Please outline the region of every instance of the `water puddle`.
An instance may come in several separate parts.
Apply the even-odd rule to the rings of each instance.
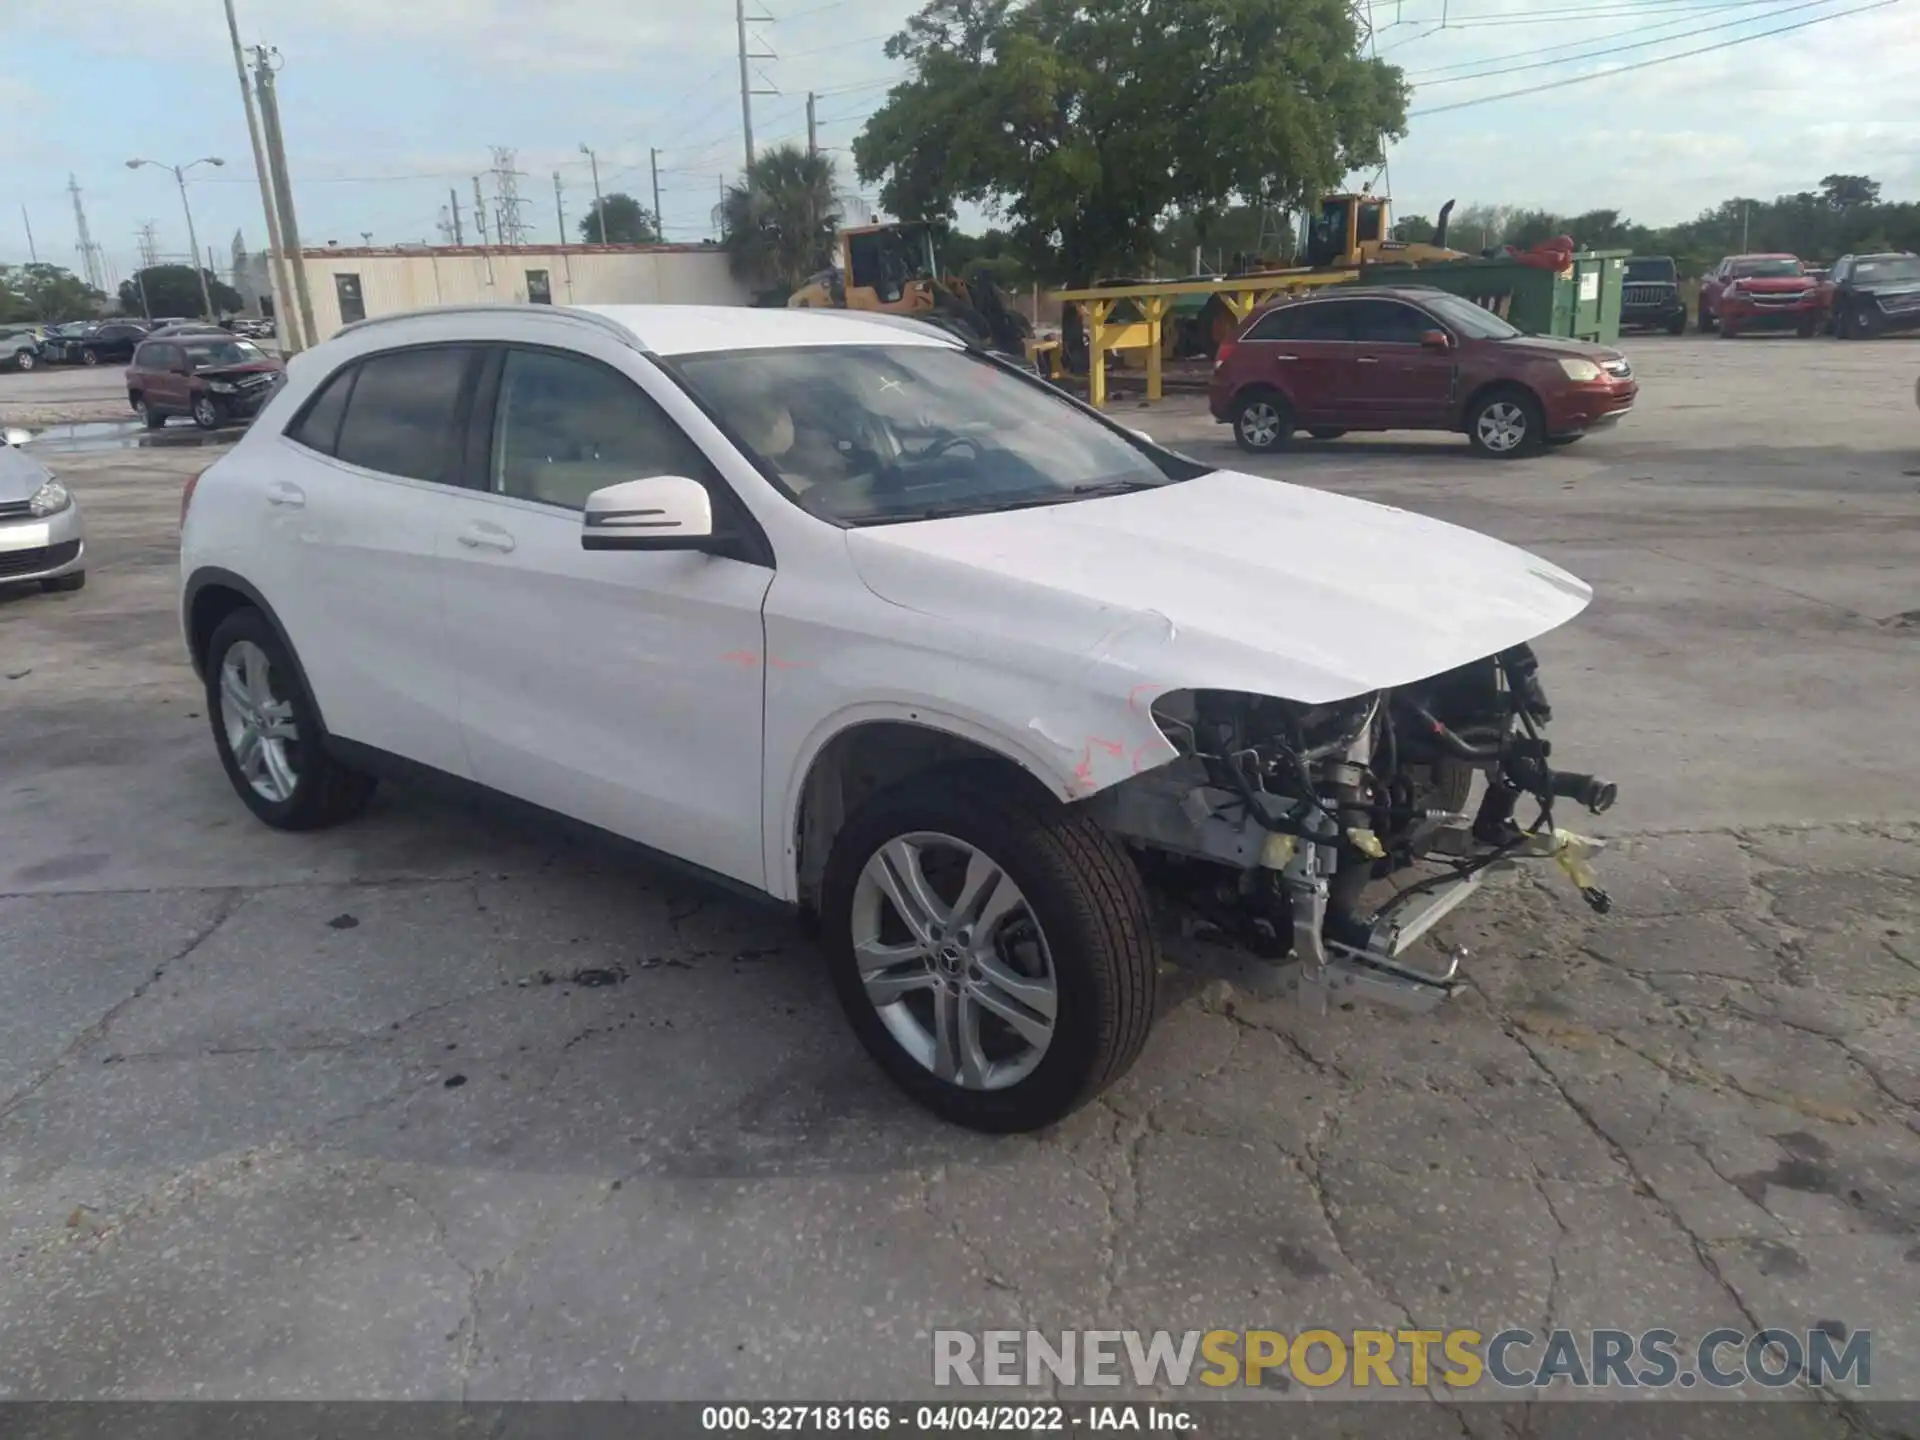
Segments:
[[[49,425],[35,429],[33,439],[26,448],[31,452],[50,453],[92,453],[145,448],[196,448],[232,444],[245,431],[242,425],[206,432],[188,422],[177,425],[171,424],[159,430],[148,430],[138,420],[77,422]]]

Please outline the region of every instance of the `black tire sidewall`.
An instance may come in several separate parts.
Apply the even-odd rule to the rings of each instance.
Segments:
[[[1025,803],[1007,804],[978,773],[968,777],[959,770],[928,775],[875,797],[851,817],[835,841],[822,886],[821,943],[835,992],[858,1038],[875,1060],[909,1096],[944,1119],[996,1134],[1032,1131],[1061,1119],[1103,1087],[1108,1053],[1126,1032],[1104,938],[1085,920],[1086,894],[1076,897],[1072,870]],[[981,849],[1019,886],[1045,938],[1054,969],[1058,1009],[1050,1047],[1032,1074],[1003,1090],[971,1091],[939,1079],[901,1048],[866,995],[851,948],[851,907],[856,884],[867,860],[888,841],[912,831],[940,831]],[[1140,938],[1151,947],[1150,930]]]
[[[203,664],[207,714],[221,764],[238,796],[257,817],[274,828],[299,829],[310,825],[321,780],[321,733],[315,709],[289,653],[273,626],[258,609],[245,608],[234,611],[218,625],[209,641]],[[285,801],[274,802],[259,794],[238,767],[228,742],[220,701],[220,672],[226,652],[243,639],[260,647],[291,698],[294,722],[301,741],[294,792]]]
[[[1241,449],[1253,454],[1271,454],[1287,449],[1291,441],[1295,428],[1292,408],[1282,394],[1269,388],[1256,387],[1243,392],[1234,399],[1232,425],[1235,440]],[[1256,445],[1246,438],[1242,423],[1245,412],[1254,405],[1263,403],[1272,406],[1279,418],[1279,427],[1275,439],[1268,445]]]
[[[218,428],[222,418],[219,403],[207,397],[196,397],[190,404],[190,413],[196,425],[209,430]],[[203,404],[210,418],[203,418],[201,412]]]

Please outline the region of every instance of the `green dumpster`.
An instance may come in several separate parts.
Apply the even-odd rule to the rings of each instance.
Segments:
[[[1628,251],[1576,252],[1567,272],[1557,273],[1501,256],[1415,266],[1369,266],[1360,283],[1429,286],[1472,300],[1529,333],[1614,343],[1619,337],[1622,284]]]

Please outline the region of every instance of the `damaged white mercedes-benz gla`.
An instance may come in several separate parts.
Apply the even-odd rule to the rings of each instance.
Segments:
[[[1202,464],[1161,448],[1015,368],[912,321],[816,312],[670,306],[566,308],[480,306],[364,320],[293,361],[285,384],[236,447],[190,483],[183,504],[181,617],[221,760],[239,797],[268,825],[307,830],[353,817],[383,773],[428,770],[585,822],[813,916],[837,993],[860,1039],[897,1083],[943,1117],[988,1130],[1026,1130],[1057,1120],[1122,1075],[1142,1048],[1155,1010],[1159,927],[1183,920],[1294,969],[1303,995],[1354,994],[1424,1009],[1457,984],[1457,960],[1412,961],[1408,949],[1496,865],[1530,855],[1559,861],[1597,909],[1606,907],[1575,836],[1553,824],[1555,800],[1606,809],[1614,787],[1555,766],[1542,732],[1550,713],[1529,642],[1580,613],[1591,590],[1559,567],[1489,538],[1415,514]],[[1378,911],[1364,905],[1368,882],[1405,872],[1406,886]]]

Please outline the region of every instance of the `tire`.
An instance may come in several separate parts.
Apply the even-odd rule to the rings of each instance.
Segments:
[[[272,828],[297,831],[324,828],[352,818],[365,808],[378,781],[341,764],[325,750],[315,708],[284,645],[270,623],[256,608],[234,610],[215,630],[204,657],[206,709],[219,758],[238,796],[257,817]],[[259,757],[257,784],[236,756],[235,747],[243,731],[254,731],[248,720],[263,715],[270,724],[285,733],[261,739],[249,755]],[[231,659],[237,691],[225,689]]]
[[[15,357],[16,368],[23,373],[30,372],[35,369],[38,363],[38,357],[31,351],[21,351]]]
[[[1871,312],[1863,309],[1848,313],[1846,319],[1846,339],[1864,340],[1873,338],[1877,332],[1877,326]]]
[[[1331,441],[1342,437],[1348,433],[1346,429],[1338,427],[1310,427],[1307,432],[1311,438],[1317,441]]]
[[[1125,1073],[1143,1048],[1155,1011],[1158,957],[1142,883],[1126,852],[1098,825],[1023,781],[977,764],[920,775],[871,798],[850,818],[835,842],[824,876],[821,929],[833,985],[855,1033],[874,1059],[911,1098],[952,1123],[994,1133],[1036,1131],[1086,1104]],[[908,866],[945,913],[965,895],[960,883],[981,861],[997,883],[979,892],[994,932],[983,944],[960,927],[920,945],[890,895],[907,895],[898,878]],[[855,944],[887,947],[899,957],[863,975]],[[942,1060],[936,1005],[973,1022],[956,1030]],[[887,983],[894,999],[876,1002],[868,986]],[[991,967],[984,973],[969,958],[977,954]],[[995,972],[1020,990],[994,985]]]
[[[1685,312],[1682,311],[1667,322],[1665,331],[1673,336],[1679,336],[1685,332],[1687,318]]]
[[[84,366],[96,366],[101,363],[99,353],[90,347],[80,351],[80,363]]]
[[[1739,332],[1737,326],[1730,322],[1725,322],[1720,325],[1719,334],[1722,340],[1732,340],[1738,338]]]
[[[1697,330],[1703,334],[1712,333],[1716,327],[1717,321],[1702,302],[1698,308],[1697,317]]]
[[[85,588],[86,571],[76,571],[63,576],[41,580],[42,590],[50,592],[74,592]]]
[[[1584,438],[1584,433],[1566,436],[1550,437],[1546,440],[1547,445],[1554,447],[1562,447],[1571,445]]]
[[[1814,338],[1819,332],[1819,327],[1817,323],[1804,323],[1798,327],[1796,333],[1798,338],[1805,339]]]
[[[225,417],[219,405],[210,396],[203,393],[194,397],[191,403],[191,415],[196,425],[205,430],[217,429],[223,422]]]
[[[1243,450],[1258,454],[1273,453],[1290,447],[1295,427],[1291,407],[1283,395],[1265,387],[1249,390],[1236,399],[1233,420],[1235,441]]]
[[[166,418],[164,414],[153,409],[144,397],[135,397],[134,407],[143,426],[149,430],[158,430],[164,427]]]
[[[1501,386],[1475,399],[1469,412],[1466,428],[1471,444],[1480,454],[1497,459],[1517,459],[1537,452],[1544,444],[1544,419],[1539,402],[1528,392],[1515,386]]]

